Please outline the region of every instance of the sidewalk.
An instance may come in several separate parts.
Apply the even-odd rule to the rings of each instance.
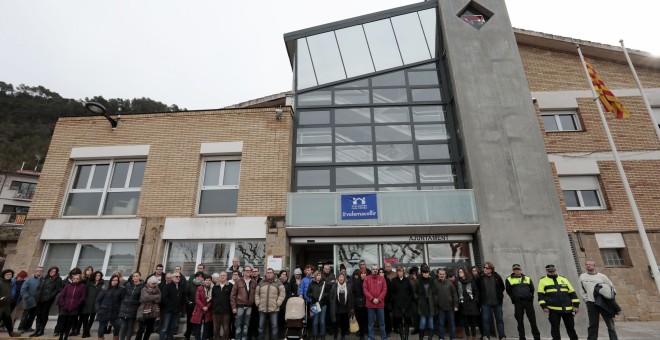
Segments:
[[[649,321],[637,322],[631,321],[629,322],[620,322],[616,323],[618,338],[621,340],[652,340],[656,339],[660,340],[660,321]],[[608,340],[607,329],[601,321],[598,340]],[[34,339],[52,340],[58,338],[52,336],[53,332],[53,328],[47,328],[45,335]],[[26,336],[11,338],[5,333],[0,333],[0,339],[30,339]],[[92,330],[92,337],[87,339],[96,340],[96,326]],[[390,340],[398,340],[401,338],[396,334],[392,334]],[[542,334],[542,339],[547,340],[551,339],[550,334]],[[348,340],[359,340],[357,336],[352,335],[347,337]],[[515,340],[518,336],[511,336],[515,334],[509,334],[508,340]],[[409,336],[409,340],[417,340],[420,338],[416,335],[414,336]],[[174,338],[179,339],[183,339],[182,331]],[[157,334],[152,334],[150,339],[154,340],[158,339]],[[105,339],[112,340],[112,335],[110,334],[105,336]],[[69,339],[81,339],[80,335],[73,337],[69,337]],[[326,336],[326,340],[332,340],[333,336]],[[569,339],[565,335],[561,339]],[[439,340],[436,336],[434,340]],[[586,337],[581,337],[581,339],[586,339]]]

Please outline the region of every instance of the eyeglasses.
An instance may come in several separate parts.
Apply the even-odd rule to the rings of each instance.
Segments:
[[[491,270],[492,268],[487,266],[483,268],[486,269]]]
[[[252,273],[257,273],[260,271],[258,270],[252,270]]]
[[[180,276],[178,275],[174,275],[173,278],[180,278]]]

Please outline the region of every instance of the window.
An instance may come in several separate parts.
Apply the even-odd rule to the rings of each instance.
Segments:
[[[29,210],[29,207],[10,205],[2,205],[1,215],[8,215],[8,218],[6,220],[7,223],[18,224],[24,224],[24,222]],[[4,219],[4,217],[0,222],[0,225]]]
[[[114,243],[98,242],[90,242],[88,243],[47,243],[45,249],[45,254],[42,266],[46,268],[53,266],[57,266],[60,270],[60,275],[66,275],[69,269],[76,267],[83,268],[87,266],[93,266],[95,270],[101,271],[106,278],[111,276],[115,271],[121,271],[123,277],[129,277],[133,271],[133,267],[135,256],[135,243],[121,242]]]
[[[237,257],[241,266],[248,264],[264,269],[265,263],[265,242],[261,240],[257,241],[211,242],[172,242],[168,244],[168,251],[166,256],[165,267],[165,271],[172,271],[175,266],[181,266],[184,274],[194,274],[197,264],[204,264],[206,272],[211,273],[225,271],[231,264],[231,260],[235,257]]]
[[[137,209],[146,163],[145,161],[110,160],[103,162],[83,163],[76,165],[70,186],[63,214],[65,216],[135,216]]]
[[[240,160],[234,159],[206,159],[203,164],[202,183],[199,197],[199,214],[236,214],[237,210],[240,170]]]
[[[629,256],[628,256],[624,239],[622,233],[597,233],[595,235],[596,241],[600,250],[604,266],[627,266],[630,262]]]
[[[541,113],[542,115],[544,127],[546,132],[576,131],[580,131],[582,130],[575,110],[568,111],[544,111]]]
[[[560,176],[560,183],[564,199],[568,210],[591,210],[606,209],[597,176]]]
[[[10,186],[10,190],[16,190],[16,192],[12,198],[19,199],[32,199],[36,188],[36,183],[23,182],[19,181],[12,181]]]
[[[609,248],[605,249],[601,249],[601,254],[603,261],[604,266],[625,266],[624,256],[622,255],[624,249],[620,248]]]
[[[652,110],[655,120],[659,127],[660,127],[660,107],[652,107]]]

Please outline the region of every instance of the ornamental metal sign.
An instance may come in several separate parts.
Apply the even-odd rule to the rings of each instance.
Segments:
[[[367,219],[378,219],[377,204],[377,194],[353,194],[351,195],[341,195],[341,219],[344,220]]]

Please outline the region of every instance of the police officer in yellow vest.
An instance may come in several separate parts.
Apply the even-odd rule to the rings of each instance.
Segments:
[[[532,330],[532,334],[535,340],[539,340],[541,339],[539,330],[537,325],[536,320],[533,302],[534,298],[534,285],[530,277],[523,274],[520,264],[514,264],[512,267],[513,273],[505,280],[506,291],[514,305],[515,309],[514,314],[518,326],[519,340],[525,340],[524,314],[526,313]]]
[[[578,338],[574,328],[574,317],[579,311],[579,299],[574,289],[569,281],[564,277],[557,274],[555,266],[551,264],[545,267],[547,275],[541,278],[538,285],[538,295],[539,303],[545,313],[549,314],[549,319],[551,326],[551,334],[553,340],[560,340],[560,323],[562,318],[568,334],[571,340],[577,340]]]

